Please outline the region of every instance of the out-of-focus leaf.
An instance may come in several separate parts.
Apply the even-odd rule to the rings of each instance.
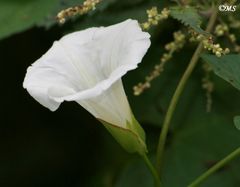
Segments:
[[[234,119],[234,123],[237,129],[240,130],[240,116],[235,116]]]
[[[232,126],[231,116],[225,114],[225,109],[222,104],[220,99],[215,99],[213,110],[211,113],[205,113],[205,100],[204,95],[201,94],[201,87],[195,88],[196,92],[194,97],[190,98],[192,104],[187,107],[181,109],[184,111],[180,121],[182,124],[171,133],[170,139],[164,157],[164,165],[162,173],[162,178],[163,186],[180,187],[186,187],[192,181],[201,174],[232,151],[239,146],[240,139],[239,134]],[[147,174],[148,170],[144,166],[143,161],[133,161],[133,164],[127,165],[118,179],[116,187],[135,186],[138,184],[142,187],[153,186],[151,174]],[[239,171],[240,160],[235,160],[207,179],[201,186],[204,187],[214,187],[212,186],[223,187],[237,186],[240,182]],[[144,181],[138,181],[143,178]],[[189,112],[188,108],[192,109]],[[149,143],[154,144],[154,141]]]
[[[38,23],[39,26],[43,26],[47,28],[48,28],[55,24],[56,22],[55,18],[56,16],[59,12],[60,11],[70,7],[82,5],[84,2],[84,0],[58,0],[59,2],[52,12],[50,12],[48,18],[45,19]],[[116,0],[105,0],[96,5],[96,9],[88,12],[86,17],[90,16],[88,15],[100,14],[109,6],[116,2]],[[70,18],[67,18],[68,22],[69,21],[68,19],[72,20],[76,20],[79,16],[80,17],[85,15],[76,15]]]
[[[127,165],[121,173],[117,180],[115,187],[152,187],[154,186],[154,182],[152,177],[144,163],[143,160],[137,159],[128,164]]]
[[[226,87],[224,93],[219,92],[217,86],[212,96],[213,102],[212,111],[209,113],[206,112],[206,100],[204,91],[201,88],[201,74],[195,72],[189,81],[181,98],[173,119],[169,136],[167,142],[164,164],[162,180],[164,186],[179,187],[184,187],[209,168],[218,161],[227,155],[239,145],[240,139],[239,134],[232,125],[232,115],[237,112],[237,108],[240,104],[240,100],[229,100],[229,98],[237,98],[239,93],[231,90],[229,86],[219,79],[218,84],[222,83],[221,87]],[[181,75],[180,69],[183,64],[178,64],[188,60],[177,56],[176,59],[182,59],[177,63],[171,62],[165,67],[165,71],[155,82],[150,89],[137,98],[129,99],[137,102],[132,104],[140,103],[137,111],[142,113],[145,122],[154,123],[154,120],[161,118],[165,115],[159,111],[158,116],[152,115],[152,120],[146,116],[151,116],[148,107],[148,102],[153,108],[154,102],[166,109],[172,94]],[[240,182],[239,175],[239,170],[240,160],[235,160],[227,165],[203,183],[201,187],[210,187],[214,186],[223,187],[237,186]],[[144,172],[134,163],[130,166],[135,169],[128,170],[127,168],[122,171],[123,172],[117,184],[122,184],[127,185],[127,181],[131,184],[130,178],[135,176],[136,172]],[[144,74],[145,69],[140,65],[139,72]],[[147,62],[154,58],[146,55]],[[151,176],[145,178],[146,182],[152,180]],[[148,143],[153,145],[157,142],[152,141]],[[154,92],[159,92],[153,99]],[[147,140],[151,139],[147,132]],[[165,94],[161,94],[167,91],[165,90],[170,90]],[[137,77],[134,70],[133,74]],[[145,104],[141,103],[141,99]],[[174,70],[179,71],[174,73]],[[146,186],[151,184],[146,183]]]
[[[217,88],[212,96],[213,102],[213,110],[209,113],[205,112],[206,99],[203,96],[200,86],[195,89],[195,96],[187,98],[191,100],[191,104],[185,108],[182,108],[183,112],[179,119],[178,119],[181,124],[171,132],[171,136],[170,145],[167,147],[166,151],[163,175],[164,185],[175,187],[183,187],[188,185],[193,180],[217,162],[239,146],[240,139],[239,134],[232,125],[232,116],[235,112],[235,107],[239,106],[240,104],[239,100],[229,100],[229,98],[236,98],[238,93],[230,90],[227,95],[218,91]],[[239,160],[230,163],[206,180],[201,186],[204,187],[209,187],[216,186],[221,187],[238,186],[240,180],[238,176],[239,164]],[[221,86],[228,86],[226,83]],[[176,111],[175,116],[178,115]],[[195,84],[199,84],[196,81]],[[174,176],[172,173],[174,170]]]
[[[226,55],[220,58],[219,58],[214,55],[205,54],[201,56],[203,57],[202,58],[209,63],[212,67],[215,73],[216,74],[220,77],[228,82],[233,86],[239,90],[240,90],[240,55]],[[238,130],[239,128],[240,130],[240,116],[236,116],[235,118],[234,116],[234,123]]]
[[[200,27],[201,23],[201,18],[197,12],[197,10],[193,7],[181,7],[177,6],[179,7],[171,7],[170,10],[170,14],[173,18],[178,20],[182,22],[184,25],[189,26],[197,32],[203,34],[207,34],[207,32],[206,32]]]
[[[197,177],[204,172],[214,164],[223,158],[237,147],[239,146],[240,139],[239,134],[232,125],[232,117],[224,111],[230,108],[224,108],[221,99],[214,99],[214,104],[212,112],[208,114],[205,111],[205,102],[203,96],[196,96],[192,101],[191,112],[186,112],[184,116],[188,116],[181,128],[174,132],[173,135],[171,145],[167,148],[167,152],[165,156],[165,165],[163,173],[164,175],[164,181],[166,186],[179,187],[184,187],[186,186]],[[201,186],[204,187],[210,187],[214,186],[223,187],[237,186],[240,182],[239,173],[239,160],[237,160],[228,164],[221,170],[206,180]],[[174,176],[172,173],[174,170]]]
[[[203,57],[202,58],[211,65],[215,73],[222,78],[231,84],[235,87],[240,90],[240,56],[239,54],[235,55],[226,55],[219,58],[214,55],[205,54],[201,56]]]
[[[43,26],[48,28],[54,24],[56,24],[56,16],[58,12],[69,7],[82,4],[85,0],[69,0],[71,1],[65,0],[2,0],[0,3],[0,39],[25,30],[34,26]],[[98,5],[96,11],[92,12],[102,11],[106,9],[110,5],[116,1],[114,0],[108,0],[102,2]]]
[[[58,4],[60,0],[6,0],[1,0],[0,3],[0,39],[11,35],[11,34],[19,32],[31,27],[37,24],[43,20],[48,18],[50,14],[55,8]],[[49,19],[53,19],[55,18],[51,18]]]

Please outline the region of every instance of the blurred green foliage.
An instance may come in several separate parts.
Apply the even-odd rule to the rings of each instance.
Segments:
[[[41,186],[74,187],[78,186],[87,187],[150,187],[153,183],[152,178],[144,164],[137,155],[130,155],[123,150],[97,120],[75,103],[64,103],[60,109],[53,113],[44,108],[34,101],[22,87],[22,82],[25,74],[26,68],[48,50],[54,40],[58,39],[65,33],[71,32],[89,27],[114,24],[125,19],[131,18],[143,21],[147,18],[145,11],[153,6],[164,7],[170,3],[166,1],[146,0],[119,1],[115,0],[106,0],[101,3],[96,10],[84,16],[71,19],[65,25],[59,26],[54,19],[58,11],[71,5],[76,5],[84,1],[68,0],[0,0],[0,30],[1,80],[1,101],[0,146],[0,187],[13,187],[17,186],[32,187]],[[201,86],[201,80],[203,76],[201,65],[199,65],[188,83],[179,103],[169,133],[163,171],[163,179],[164,186],[173,187],[184,187],[203,172],[238,146],[240,142],[240,134],[233,124],[233,117],[240,114],[240,93],[224,81],[216,76],[211,75],[215,86],[215,90],[212,96],[213,101],[212,112],[206,113],[206,103],[205,93]],[[176,54],[166,67],[162,75],[152,83],[152,87],[140,96],[133,96],[132,87],[145,77],[159,60],[164,48],[164,44],[172,40],[172,33],[182,27],[175,19],[169,19],[150,31],[152,36],[152,45],[139,68],[124,77],[124,83],[129,100],[136,117],[141,123],[146,131],[148,148],[153,160],[159,133],[170,100],[178,82],[193,52],[194,46],[186,46],[183,51]],[[240,160],[237,159],[224,167],[205,182],[202,187],[238,187],[240,183]],[[236,75],[240,73],[238,68]],[[236,62],[238,58],[231,61]]]
[[[235,116],[234,119],[234,123],[237,129],[240,130],[240,116]]]
[[[42,22],[44,21],[42,20],[48,19],[48,17],[58,4],[58,0],[54,0],[50,1],[46,0],[10,0],[12,1],[6,0],[1,0],[0,5],[0,38],[3,38],[15,33],[25,30],[38,24]]]
[[[206,55],[202,55],[202,58],[209,63],[212,67],[215,73],[222,78],[231,84],[239,90],[240,90],[240,73],[239,75],[240,69],[240,55],[231,55],[223,56],[222,58],[218,58],[214,55],[208,55],[204,54]]]

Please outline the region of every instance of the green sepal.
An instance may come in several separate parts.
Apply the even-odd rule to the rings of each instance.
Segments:
[[[101,119],[98,119],[104,126],[112,135],[116,140],[124,149],[130,153],[134,153],[136,152],[140,154],[141,155],[145,154],[147,151],[147,149],[145,141],[145,133],[144,131],[133,115],[132,116],[132,121],[130,122],[127,121],[126,128],[125,128],[111,124]]]

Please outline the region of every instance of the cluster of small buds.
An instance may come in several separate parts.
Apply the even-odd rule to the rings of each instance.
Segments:
[[[234,51],[238,53],[240,52],[240,46],[238,45],[236,36],[233,34],[228,33],[228,35],[227,33],[228,38],[233,45]]]
[[[95,9],[96,5],[97,4],[102,0],[85,0],[83,4],[84,5],[80,5],[68,8],[59,12],[57,15],[57,19],[61,24],[65,23],[67,17],[71,17],[77,15],[77,14],[82,15],[88,13],[90,11]]]
[[[223,36],[224,34],[229,32],[229,29],[227,25],[225,24],[218,24],[215,28],[214,34],[215,32],[216,36]]]
[[[220,24],[216,26],[215,30],[215,34],[218,36],[226,35],[226,36],[234,46],[234,51],[236,52],[240,52],[240,46],[235,42],[237,42],[237,38],[236,38],[235,34],[230,33],[229,31],[229,27],[225,24]]]
[[[141,26],[144,30],[148,30],[152,25],[158,25],[159,21],[163,20],[168,18],[170,13],[169,9],[165,8],[164,8],[159,15],[157,8],[158,7],[152,7],[152,8],[146,11],[148,16],[148,21],[141,24]]]
[[[230,41],[234,43],[235,41],[236,43],[236,36],[233,34],[229,34],[229,37]]]
[[[233,45],[233,50],[238,53],[240,52],[240,47],[237,42],[237,38],[236,38],[235,34],[233,34],[227,33],[227,36],[230,41]]]
[[[228,21],[230,22],[229,25],[230,28],[233,29],[238,29],[239,31],[240,25],[240,21],[233,16],[231,15],[228,16]],[[229,35],[227,35],[229,39],[232,43],[234,46],[234,51],[238,53],[240,53],[240,45],[237,44],[237,39],[235,35],[230,33],[227,34]]]
[[[212,69],[208,64],[204,63],[203,66],[204,73],[204,77],[202,79],[202,87],[206,92],[206,100],[207,98],[206,110],[207,112],[211,112],[212,104],[212,93],[214,90],[214,84],[210,79],[210,74],[212,70]]]
[[[173,33],[174,41],[171,42],[165,45],[165,49],[168,51],[174,51],[180,49],[184,46],[185,42],[185,34],[184,34],[180,31],[175,32]]]
[[[164,70],[164,67],[166,63],[167,62],[171,59],[174,52],[184,47],[185,41],[186,36],[180,31],[176,31],[178,32],[174,32],[173,36],[175,40],[165,45],[165,48],[167,52],[163,54],[160,60],[160,64],[156,65],[155,66],[153,70],[149,75],[145,77],[145,82],[143,83],[139,83],[135,86],[133,87],[134,95],[138,96],[139,95],[145,90],[151,87],[151,81],[158,77]]]
[[[204,39],[203,42],[204,48],[210,51],[212,51],[212,53],[214,53],[217,57],[221,57],[221,56],[229,53],[230,52],[229,48],[227,48],[223,49],[220,45],[221,44],[215,44],[212,42],[212,38],[207,38],[209,39]]]
[[[237,44],[234,48],[235,52],[240,53],[240,46],[238,45]]]
[[[202,42],[205,49],[210,50],[208,51],[212,51],[212,53],[214,53],[217,57],[221,57],[221,56],[229,53],[230,52],[229,48],[227,48],[223,49],[220,45],[221,44],[215,44],[214,45],[213,40],[211,36],[208,36],[194,32],[195,31],[190,30],[191,38],[189,40],[192,42],[196,42],[194,41],[201,42]]]

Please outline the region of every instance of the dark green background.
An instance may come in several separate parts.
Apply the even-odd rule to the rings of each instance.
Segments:
[[[134,18],[141,21],[146,19],[145,10],[155,5],[162,7],[164,3],[170,5],[166,2],[137,0],[129,1],[121,1],[111,0],[103,2],[93,14],[72,20],[63,26],[54,25],[54,15],[63,8],[82,1],[71,0],[70,3],[66,1],[0,0],[0,55],[1,106],[0,125],[0,187],[7,187],[23,186],[28,187],[127,187],[150,187],[154,184],[147,169],[137,155],[131,155],[127,153],[120,147],[99,122],[81,107],[73,102],[63,103],[56,112],[51,112],[39,104],[23,89],[22,84],[27,67],[47,51],[54,41],[66,33],[92,26],[107,25],[113,24],[128,18]],[[240,145],[240,132],[234,127],[232,117],[240,114],[240,93],[221,79],[211,74],[215,87],[212,112],[206,114],[206,104],[205,91],[201,88],[202,70],[202,61],[197,67],[188,83],[177,108],[168,138],[162,179],[165,187],[184,187],[213,164]],[[150,157],[154,159],[154,155],[161,124],[171,97],[180,78],[196,46],[188,44],[183,51],[175,54],[173,59],[167,64],[164,72],[153,84],[150,90],[138,97],[133,96],[132,87],[147,75],[159,60],[164,48],[164,44],[172,40],[172,33],[182,27],[177,21],[170,19],[151,30],[152,38],[152,45],[139,68],[124,77],[124,83],[128,97],[134,112],[146,131]],[[240,160],[238,159],[229,164],[206,181],[202,187],[240,187]],[[239,40],[239,33],[236,34]]]

